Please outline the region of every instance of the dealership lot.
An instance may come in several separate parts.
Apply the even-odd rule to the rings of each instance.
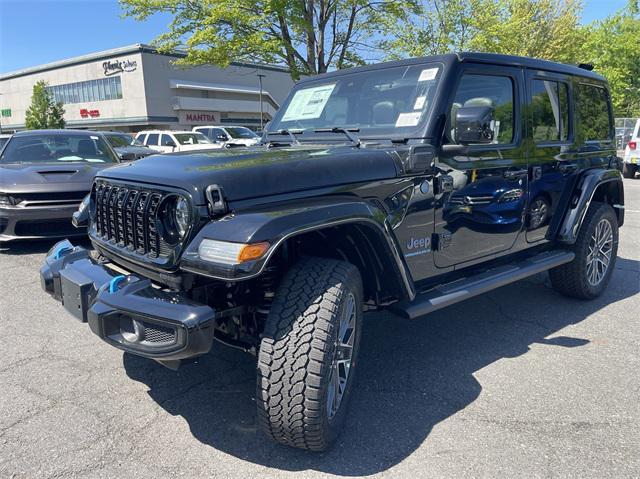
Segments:
[[[495,291],[411,323],[385,313],[371,313],[366,318],[360,369],[346,429],[334,450],[324,454],[311,454],[274,445],[257,430],[254,397],[254,358],[222,346],[205,357],[174,372],[152,362],[127,355],[104,344],[39,289],[38,269],[51,242],[15,243],[0,252],[0,326],[3,360],[0,370],[0,477],[287,477],[299,472],[310,478],[326,475],[416,477],[638,477],[640,462],[640,180],[625,180],[627,214],[615,272],[606,294],[592,302],[567,299],[551,290],[544,274]]]

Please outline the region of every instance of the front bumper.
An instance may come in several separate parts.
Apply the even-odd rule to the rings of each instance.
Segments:
[[[83,322],[88,322],[91,331],[109,344],[133,354],[154,359],[170,366],[181,360],[205,354],[210,350],[213,339],[216,314],[211,307],[194,302],[179,293],[164,291],[153,287],[149,280],[132,275],[125,276],[116,273],[95,261],[85,248],[74,246],[67,240],[58,243],[50,250],[40,271],[41,287],[54,298],[62,303],[67,311]]]
[[[76,236],[87,236],[86,228],[74,228],[71,222],[72,215],[79,207],[75,206],[26,208],[12,207],[0,207],[0,241],[7,241],[19,239],[30,239],[53,238]]]

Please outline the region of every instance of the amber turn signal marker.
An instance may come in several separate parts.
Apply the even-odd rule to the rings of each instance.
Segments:
[[[263,256],[268,249],[270,245],[268,242],[259,242],[261,243],[248,244],[243,247],[238,255],[238,262],[241,263],[258,259]]]

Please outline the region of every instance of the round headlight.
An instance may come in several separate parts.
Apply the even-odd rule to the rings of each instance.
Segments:
[[[175,223],[177,227],[177,232],[181,240],[185,235],[189,227],[190,222],[189,207],[188,202],[183,198],[179,198],[176,202],[174,211]]]

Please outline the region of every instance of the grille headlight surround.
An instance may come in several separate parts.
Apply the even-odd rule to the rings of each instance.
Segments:
[[[158,211],[158,218],[162,226],[161,237],[170,245],[175,246],[186,237],[191,224],[191,209],[189,203],[184,197],[177,195],[171,195],[164,199],[161,206]]]
[[[190,224],[190,210],[189,205],[186,199],[180,196],[176,202],[174,212],[175,217],[175,221],[180,239],[184,238],[189,228]]]

